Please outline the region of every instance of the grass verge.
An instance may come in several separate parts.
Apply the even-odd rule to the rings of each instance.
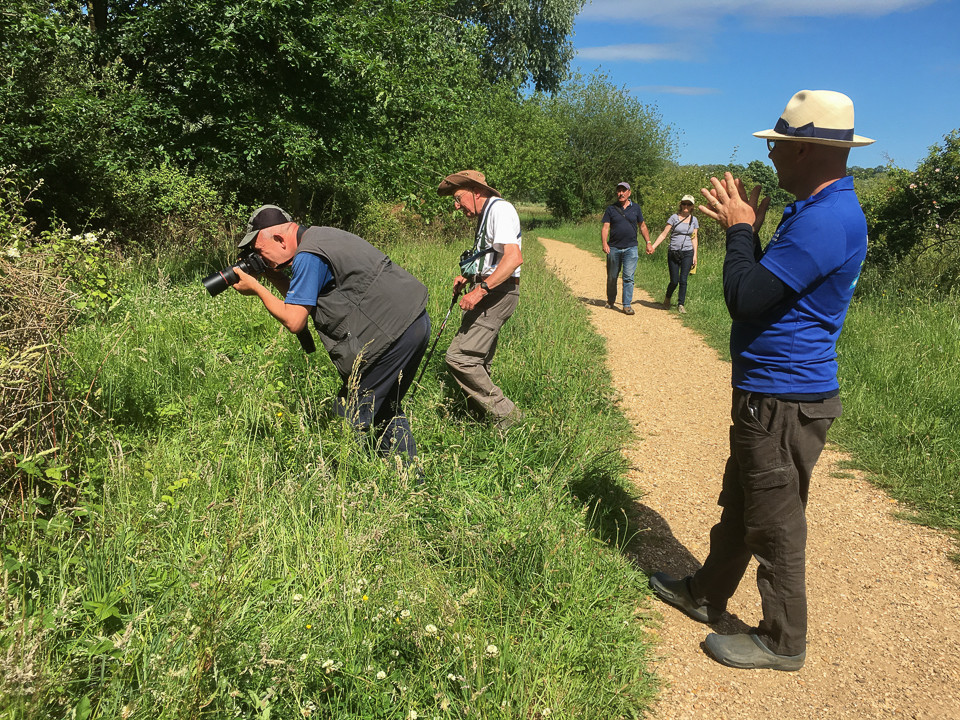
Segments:
[[[498,382],[530,416],[504,436],[470,417],[442,371],[442,355],[456,324],[454,317],[409,409],[427,482],[420,487],[400,468],[372,457],[328,408],[339,384],[326,357],[302,355],[295,338],[281,329],[254,300],[231,292],[209,299],[197,279],[130,273],[122,300],[70,337],[72,387],[89,401],[72,421],[75,463],[38,482],[19,515],[3,517],[3,613],[0,628],[0,716],[23,718],[197,718],[634,717],[642,714],[656,689],[647,668],[649,644],[635,609],[646,601],[646,578],[617,551],[631,533],[599,499],[617,493],[625,465],[618,451],[629,429],[613,406],[607,374],[594,360],[604,347],[587,326],[585,311],[544,268],[538,243],[527,242],[521,308],[504,330],[494,367]],[[458,248],[420,243],[395,249],[392,257],[431,286],[430,312],[436,324],[446,310]]]

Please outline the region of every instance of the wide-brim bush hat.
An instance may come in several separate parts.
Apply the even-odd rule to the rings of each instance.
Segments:
[[[766,139],[799,141],[838,147],[858,147],[871,144],[875,140],[854,134],[854,108],[852,100],[843,93],[825,90],[802,90],[791,98],[774,128],[753,133],[755,137]]]
[[[440,184],[437,191],[439,196],[446,196],[453,195],[458,188],[480,188],[488,192],[497,197],[502,197],[500,192],[490,186],[486,182],[485,175],[479,171],[471,170],[464,170],[447,176]]]
[[[251,216],[247,224],[244,236],[238,244],[238,249],[250,249],[257,236],[262,229],[291,222],[291,216],[280,207],[273,205],[264,205],[257,209]]]

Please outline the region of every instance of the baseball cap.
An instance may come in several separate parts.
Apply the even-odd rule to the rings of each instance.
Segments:
[[[247,224],[244,236],[237,246],[241,250],[251,248],[257,236],[262,229],[291,222],[292,218],[287,212],[275,205],[264,205],[257,209],[251,216]]]

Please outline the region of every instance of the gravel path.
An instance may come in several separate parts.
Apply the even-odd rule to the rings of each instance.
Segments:
[[[798,673],[728,669],[707,657],[699,646],[711,629],[658,602],[640,613],[659,617],[659,659],[654,670],[665,683],[652,717],[674,719],[865,718],[960,719],[960,570],[947,556],[956,549],[944,534],[894,518],[899,506],[853,471],[839,469],[844,456],[828,445],[813,476],[808,511],[808,573],[809,631],[806,666]],[[605,272],[602,260],[572,245],[542,238],[548,265],[589,308],[594,328],[607,339],[608,363],[625,412],[636,431],[631,446],[623,449],[631,465],[630,477],[640,496],[635,509],[643,530],[630,549],[636,564],[649,573],[662,569],[678,577],[694,570],[708,550],[708,530],[720,516],[716,501],[728,448],[730,369],[702,339],[639,289],[634,300],[635,317],[603,308]],[[753,562],[717,631],[736,632],[759,622],[760,610]],[[696,312],[696,287],[692,279],[689,312]]]

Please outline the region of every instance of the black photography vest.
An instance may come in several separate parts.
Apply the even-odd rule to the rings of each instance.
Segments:
[[[309,227],[302,236],[296,252],[308,252],[322,258],[329,265],[334,278],[331,288],[319,294],[313,316],[315,327],[334,365],[343,377],[349,376],[359,355],[360,367],[373,361],[397,339],[426,308],[427,290],[423,284],[359,236],[331,227]]]

